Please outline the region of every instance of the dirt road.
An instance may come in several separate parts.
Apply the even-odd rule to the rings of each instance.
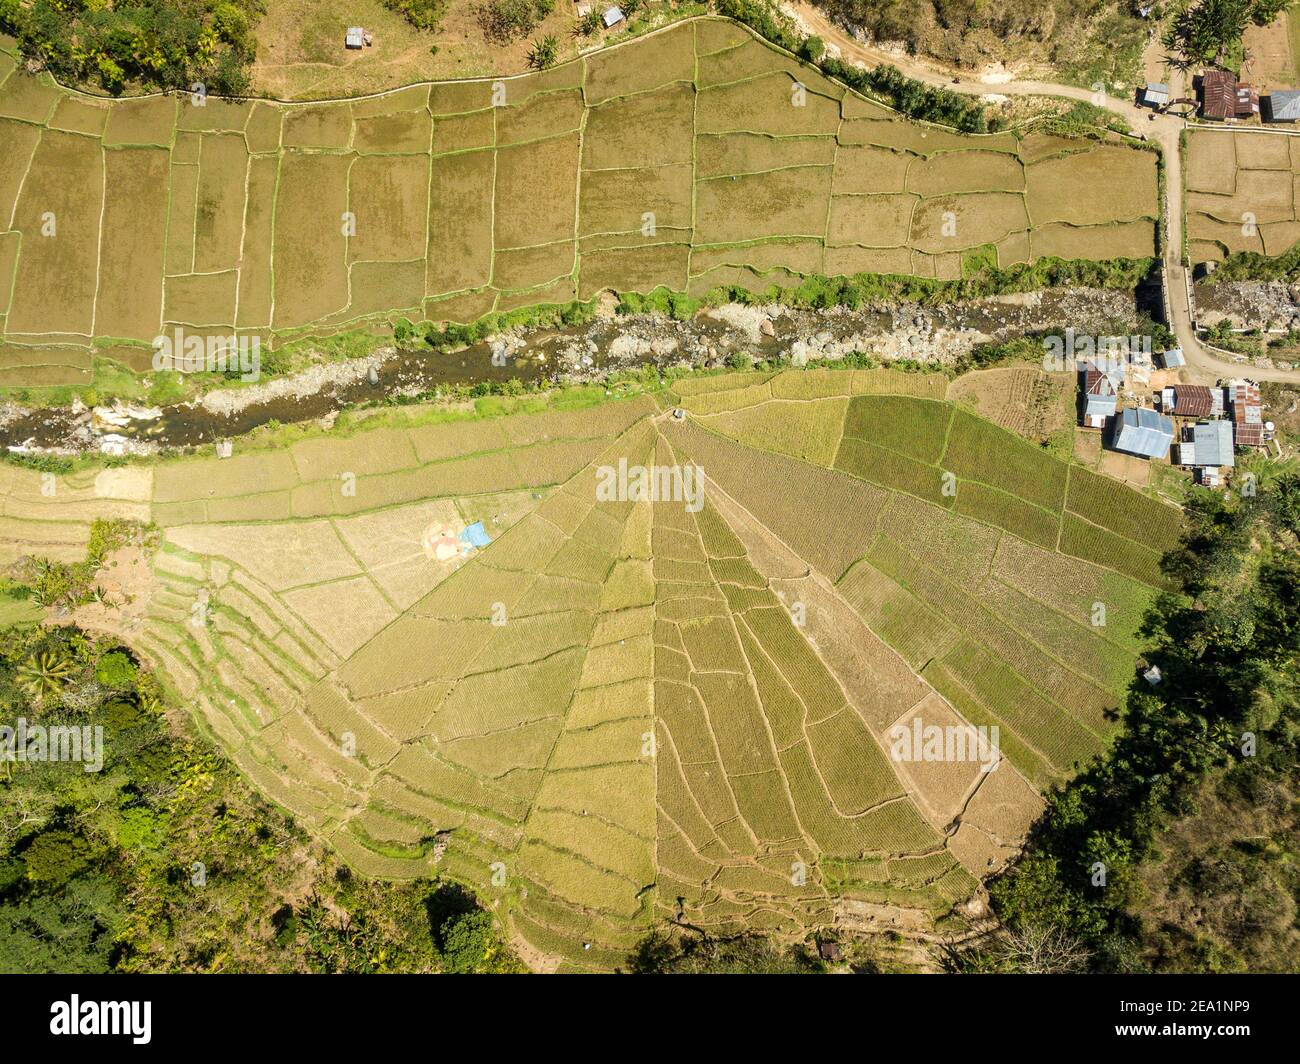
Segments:
[[[1300,372],[1257,367],[1248,361],[1238,362],[1207,347],[1195,337],[1188,272],[1182,261],[1183,198],[1180,136],[1188,124],[1182,117],[1155,114],[1134,101],[1103,95],[1081,87],[1033,80],[973,80],[943,71],[919,59],[861,43],[805,1],[793,0],[782,6],[809,30],[840,51],[842,60],[873,65],[891,63],[904,74],[919,81],[969,95],[1041,95],[1084,101],[1100,106],[1126,120],[1136,136],[1159,145],[1166,163],[1164,218],[1166,231],[1163,270],[1170,327],[1177,339],[1195,376],[1210,383],[1221,377],[1245,375],[1258,380],[1299,381]],[[1188,95],[1184,73],[1174,70],[1168,75],[1173,99]],[[1159,42],[1155,40],[1148,46],[1147,69],[1158,67]]]

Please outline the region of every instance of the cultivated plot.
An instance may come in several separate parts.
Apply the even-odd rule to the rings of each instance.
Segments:
[[[1286,253],[1300,238],[1300,216],[1296,209],[1295,186],[1300,177],[1300,138],[1277,133],[1194,130],[1187,134],[1186,167],[1186,220],[1189,251],[1193,263],[1222,261],[1230,253],[1247,252],[1276,256]]]
[[[1179,512],[1055,457],[944,399],[945,378],[877,369],[733,374],[678,382],[679,418],[650,397],[480,420],[392,423],[348,437],[313,436],[280,450],[106,471],[45,490],[37,472],[5,473],[0,551],[77,556],[94,515],[157,521],[164,541],[128,608],[93,615],[143,654],[214,739],[262,789],[369,875],[450,875],[489,898],[535,959],[573,969],[616,968],[655,922],[671,917],[724,933],[757,928],[792,937],[831,923],[850,900],[940,916],[1015,853],[1049,788],[1107,745],[1122,690],[1133,675],[1142,612],[1163,582],[1155,559],[1180,529]],[[969,736],[972,726],[997,730],[996,746],[925,756],[923,736]],[[637,470],[704,470],[702,481],[668,480],[647,501],[626,489]]]
[[[1003,267],[1047,257],[1101,260],[1154,254],[1156,155],[1117,144],[1030,135],[965,136],[910,121],[855,95],[728,21],[701,18],[545,72],[514,78],[419,85],[371,98],[323,104],[194,102],[187,96],[93,103],[31,76],[0,52],[0,338],[0,386],[36,387],[88,381],[95,347],[144,369],[154,337],[180,328],[193,337],[339,331],[381,317],[466,321],[495,310],[589,298],[601,290],[647,291],[661,285],[698,294],[723,285],[762,291],[816,274],[894,273],[949,280],[991,261]]]

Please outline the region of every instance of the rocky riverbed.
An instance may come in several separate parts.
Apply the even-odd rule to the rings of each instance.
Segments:
[[[1198,283],[1195,288],[1198,325],[1204,328],[1212,327],[1227,319],[1235,329],[1255,329],[1284,332],[1291,329],[1300,331],[1300,285],[1288,285],[1282,282],[1238,281],[1222,281],[1213,283]]]
[[[344,408],[377,404],[392,398],[438,398],[459,385],[516,378],[529,383],[591,383],[646,365],[666,368],[715,368],[750,359],[783,360],[795,366],[862,353],[885,363],[907,360],[945,369],[982,344],[1055,328],[1112,333],[1134,327],[1138,316],[1131,292],[1090,289],[1055,289],[935,306],[908,303],[814,310],[732,304],[706,310],[686,322],[657,315],[615,315],[611,307],[591,322],[573,328],[516,328],[458,351],[385,347],[362,359],[321,363],[302,372],[246,386],[214,390],[191,402],[158,409],[120,404],[90,409],[78,404],[68,408],[31,410],[14,404],[0,405],[0,446],[22,451],[148,453],[167,447],[191,447],[242,434],[271,421],[286,423],[319,420],[327,424]]]

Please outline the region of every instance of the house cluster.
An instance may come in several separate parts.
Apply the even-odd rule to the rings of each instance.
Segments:
[[[1221,470],[1234,467],[1236,448],[1263,447],[1273,437],[1273,424],[1263,419],[1260,391],[1256,382],[1243,379],[1232,379],[1213,386],[1176,384],[1163,388],[1157,397],[1161,410],[1179,423],[1180,432],[1174,455],[1176,464],[1194,469],[1199,482],[1212,487],[1219,483]]]
[[[1238,122],[1259,119],[1265,122],[1300,122],[1300,90],[1275,90],[1263,96],[1256,87],[1239,81],[1230,71],[1210,67],[1195,79],[1198,87],[1198,98],[1173,100],[1167,83],[1148,82],[1141,94],[1141,102],[1155,111],[1163,112],[1172,105],[1195,105],[1203,119],[1224,122]]]
[[[1260,390],[1255,382],[1243,379],[1224,380],[1214,387],[1176,383],[1165,385],[1155,392],[1153,405],[1119,405],[1125,385],[1124,368],[1080,362],[1081,424],[1101,431],[1104,444],[1112,450],[1150,459],[1170,459],[1173,463],[1191,469],[1199,483],[1212,487],[1220,484],[1223,471],[1234,467],[1237,448],[1262,447],[1273,437],[1273,423],[1263,420]],[[1166,369],[1185,364],[1180,349],[1170,349],[1159,356]]]

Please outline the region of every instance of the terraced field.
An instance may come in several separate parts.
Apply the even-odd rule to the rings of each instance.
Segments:
[[[104,512],[157,521],[164,543],[151,563],[124,561],[104,576],[131,582],[134,600],[113,610],[93,604],[77,620],[117,631],[153,663],[200,723],[258,785],[365,872],[382,876],[452,875],[485,895],[540,966],[614,968],[655,921],[675,915],[709,929],[765,928],[785,935],[828,923],[852,899],[941,914],[1010,857],[1042,805],[1041,791],[1105,745],[1118,692],[1132,676],[1140,615],[1160,583],[1155,550],[1177,535],[1179,512],[1078,468],[943,400],[945,379],[894,371],[740,373],[679,383],[680,420],[652,397],[482,420],[392,423],[348,437],[321,435],[280,450],[103,471],[49,487],[36,473],[5,467],[0,556],[81,549],[89,519]],[[891,757],[891,726],[998,724],[1002,762],[988,774],[974,761],[906,761]],[[619,464],[703,467],[701,503],[608,501],[598,487]],[[456,530],[481,520],[490,544],[439,549]]]
[[[889,273],[953,279],[978,262],[1007,266],[1048,256],[1095,260],[1153,255],[1157,189],[1155,155],[1122,146],[1042,135],[965,136],[909,121],[842,88],[731,22],[701,18],[540,73],[515,78],[420,85],[352,102],[289,105],[166,97],[110,102],[75,95],[17,69],[11,54],[0,54],[0,387],[86,383],[94,348],[134,369],[147,369],[153,338],[181,326],[192,336],[336,331],[392,315],[465,322],[495,310],[589,298],[600,290],[647,291],[661,285],[698,294],[724,284],[761,291],[815,274]]]
[[[1300,215],[1294,187],[1300,178],[1300,138],[1277,134],[1197,130],[1187,133],[1186,194],[1187,232],[1192,263],[1219,261],[1232,252],[1249,252],[1277,256],[1289,251],[1300,238]]]

